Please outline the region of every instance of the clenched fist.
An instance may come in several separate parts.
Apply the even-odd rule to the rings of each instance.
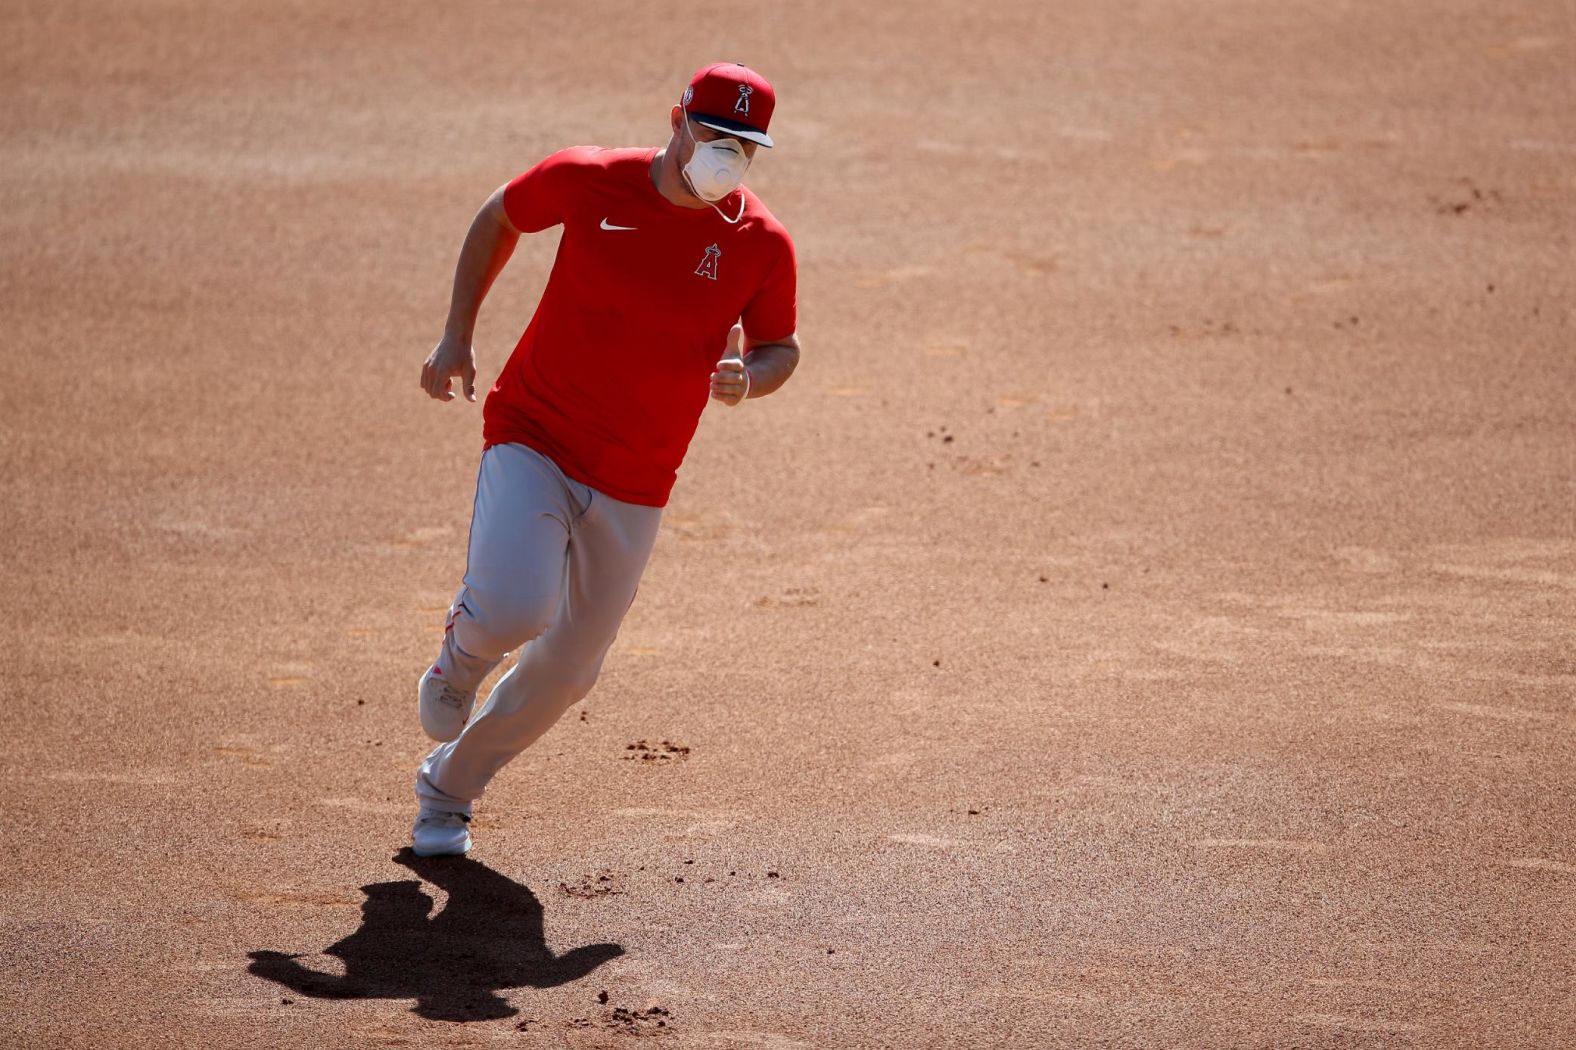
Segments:
[[[446,334],[424,362],[421,374],[421,385],[430,397],[447,402],[456,398],[452,388],[452,378],[461,378],[463,394],[468,401],[474,402],[476,370],[474,352],[470,342],[451,337]]]
[[[748,367],[744,361],[742,347],[743,337],[742,326],[734,325],[729,334],[726,353],[716,364],[716,370],[710,375],[710,396],[730,406],[736,406],[748,397],[751,384],[751,379]]]

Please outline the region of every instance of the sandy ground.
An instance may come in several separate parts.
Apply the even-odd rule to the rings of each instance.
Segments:
[[[1576,656],[1576,254],[1576,10],[1570,2],[1194,2],[859,5],[438,4],[12,0],[0,7],[0,325],[4,865],[0,871],[0,1043],[8,1047],[667,1046],[682,1047],[1543,1047],[1576,1045]],[[688,72],[720,56],[751,62],[778,84],[780,146],[750,176],[799,244],[804,366],[781,395],[703,419],[641,593],[597,690],[499,778],[480,810],[473,859],[423,863],[403,854],[421,738],[412,693],[463,564],[480,411],[425,400],[416,373],[439,333],[460,236],[490,189],[560,145],[655,145]],[[489,383],[532,309],[557,243],[551,232],[525,241],[485,309],[477,345]]]

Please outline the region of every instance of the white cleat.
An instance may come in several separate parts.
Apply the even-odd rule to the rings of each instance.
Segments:
[[[476,699],[476,691],[465,692],[452,685],[443,675],[436,663],[421,676],[418,689],[420,720],[424,731],[432,739],[439,742],[448,742],[458,738],[470,715]]]
[[[467,813],[441,811],[422,805],[412,829],[412,849],[417,856],[426,857],[462,855],[470,850],[472,841],[468,826],[472,817]]]

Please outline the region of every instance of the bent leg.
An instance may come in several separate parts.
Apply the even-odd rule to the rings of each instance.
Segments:
[[[551,623],[561,601],[570,524],[580,511],[558,470],[537,453],[520,445],[497,445],[484,452],[478,476],[464,583],[449,610],[442,647],[436,662],[439,672],[458,689],[472,692],[507,653],[541,634]]]
[[[627,504],[595,492],[589,509],[573,526],[569,539],[567,581],[553,625],[523,649],[515,666],[497,684],[484,706],[455,741],[438,746],[428,757],[418,778],[418,796],[454,806],[478,799],[495,773],[545,733],[568,709],[590,692],[623,618],[632,603],[660,524],[661,508]]]

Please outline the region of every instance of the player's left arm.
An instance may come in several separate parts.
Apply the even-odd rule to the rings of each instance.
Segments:
[[[727,356],[718,361],[711,378],[711,397],[729,405],[736,405],[746,398],[762,397],[774,392],[784,384],[796,369],[800,356],[800,346],[796,332],[780,339],[758,340],[743,335],[742,328],[737,326],[730,333]]]
[[[797,334],[797,261],[792,241],[780,227],[775,227],[776,257],[763,282],[742,313],[741,321],[729,334],[727,351],[717,365],[711,380],[711,397],[730,405],[737,405],[747,398],[763,397],[776,391],[787,381],[798,365],[801,349]],[[745,332],[788,332],[783,337],[758,338]]]
[[[765,396],[774,392],[786,383],[797,367],[800,357],[800,346],[797,334],[793,333],[783,338],[759,341],[746,337],[744,348],[744,362],[749,372],[749,398]]]

